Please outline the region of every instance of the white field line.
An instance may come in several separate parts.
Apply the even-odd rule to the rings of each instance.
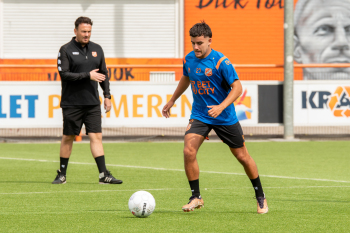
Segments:
[[[140,190],[132,189],[134,190],[94,190],[76,191],[64,191],[46,192],[28,192],[10,193],[0,193],[0,195],[19,195],[36,194],[48,194],[65,193],[85,193],[102,192],[135,192]],[[142,189],[145,191],[158,191],[175,190],[170,188],[166,188],[164,189]]]
[[[284,179],[290,179],[303,180],[322,181],[327,182],[346,183],[350,183],[350,181],[335,180],[325,179],[311,178],[291,177],[285,176],[265,175],[261,175],[261,174],[258,176],[263,177],[277,178]],[[125,165],[110,164],[106,164],[107,166],[114,167],[123,167],[127,168],[146,169],[156,170],[173,171],[177,171],[184,172],[184,170],[182,169],[170,169],[166,168],[148,167],[141,166]],[[0,159],[13,160],[27,161],[42,162],[52,162],[57,163],[60,161],[50,160],[44,160],[30,159],[18,158],[0,157]],[[204,173],[220,174],[233,175],[237,175],[246,176],[246,174],[244,173],[219,172],[215,171],[202,171],[202,170],[199,172]],[[87,165],[97,165],[94,163],[72,162],[69,162],[70,164]]]
[[[73,193],[83,193],[114,192],[133,192],[140,191],[140,189],[135,189],[131,190],[93,190],[73,191],[64,191],[44,192],[28,192],[8,193],[0,193],[0,195],[21,195],[38,194],[42,194]],[[264,189],[302,189],[321,188],[350,188],[350,186],[291,186],[289,187],[264,187]],[[188,190],[188,188],[165,188],[163,189],[143,189],[141,190],[148,191],[167,191],[180,190],[184,189]],[[204,190],[221,190],[225,189],[226,190],[231,188],[201,188]],[[242,187],[238,188],[237,187],[233,188],[230,189],[236,189],[234,190],[240,189],[250,189],[253,187]]]

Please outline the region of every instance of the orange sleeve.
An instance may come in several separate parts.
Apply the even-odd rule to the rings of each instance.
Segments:
[[[216,69],[218,70],[220,66],[221,62],[227,58],[228,57],[224,56],[223,57],[222,56],[218,62],[217,61]]]

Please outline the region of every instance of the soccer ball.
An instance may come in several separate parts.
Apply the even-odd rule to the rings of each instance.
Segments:
[[[128,203],[129,209],[134,216],[139,217],[146,217],[150,215],[151,215],[154,210],[156,205],[154,197],[148,192],[146,191],[138,191],[133,194],[130,198]]]

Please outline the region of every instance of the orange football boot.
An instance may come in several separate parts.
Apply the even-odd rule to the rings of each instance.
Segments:
[[[202,198],[201,199],[201,195],[199,198],[195,196],[191,196],[189,200],[189,203],[183,206],[182,209],[185,212],[189,212],[194,210],[195,209],[199,209],[203,207],[204,207],[204,202]]]
[[[267,202],[264,194],[264,197],[259,197],[255,198],[257,199],[257,213],[260,214],[264,214],[268,212],[268,207]]]

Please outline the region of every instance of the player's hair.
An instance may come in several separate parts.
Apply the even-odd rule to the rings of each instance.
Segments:
[[[208,24],[206,24],[204,20],[199,23],[195,24],[189,31],[191,37],[197,37],[202,36],[212,38],[212,33],[211,29]]]
[[[84,24],[90,24],[92,27],[93,23],[91,19],[87,17],[82,16],[78,18],[77,18],[75,22],[75,28],[78,29],[79,25],[83,23]]]

